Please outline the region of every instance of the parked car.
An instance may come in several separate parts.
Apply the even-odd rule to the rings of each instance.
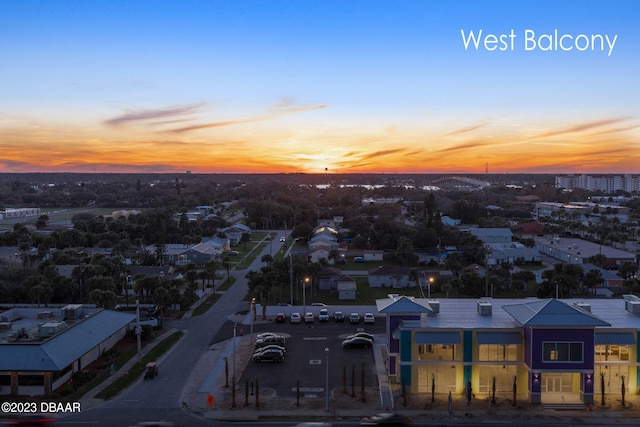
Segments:
[[[369,261],[363,257],[354,257],[353,262],[356,263],[366,263]]]
[[[272,332],[264,332],[257,335],[256,334],[256,339],[259,340],[263,339],[268,337],[279,336],[279,334]]]
[[[281,237],[280,240],[280,242],[286,242],[286,237]]]
[[[321,309],[318,316],[318,320],[321,322],[328,322],[330,317],[329,314],[328,309],[323,309],[325,308]]]
[[[238,256],[239,254],[239,252],[235,250],[231,250],[233,251],[229,251],[223,252],[223,255],[228,256]]]
[[[355,313],[351,313],[349,317],[349,322],[352,324],[356,324],[360,323],[360,316],[359,314],[354,312]]]
[[[315,319],[315,317],[313,313],[311,312],[306,312],[304,316],[304,322],[307,323],[313,323]]]
[[[255,362],[272,362],[276,363],[280,362],[284,360],[284,352],[277,350],[270,350],[254,354],[251,359]]]
[[[326,304],[321,302],[315,302],[310,305],[315,306],[326,307]]]
[[[290,323],[294,324],[297,323],[301,323],[301,314],[297,312],[293,313],[292,313],[290,317]]]
[[[408,426],[412,424],[412,419],[406,416],[400,414],[394,413],[382,413],[372,416],[361,419],[361,426],[388,426],[401,427]]]
[[[366,338],[372,341],[374,340],[374,336],[372,334],[365,332],[357,332],[357,333],[347,336],[346,339],[349,339],[359,337]]]
[[[334,321],[340,323],[344,322],[344,314],[340,311],[336,311],[335,313],[334,311],[333,317]]]
[[[354,348],[364,348],[366,349],[372,347],[373,344],[371,340],[363,337],[354,337],[349,339],[345,339],[342,343],[342,347],[347,349]]]
[[[375,323],[375,318],[373,314],[371,313],[365,313],[364,316],[364,323],[367,324],[371,324]]]
[[[265,351],[274,350],[283,351],[281,352],[286,353],[286,348],[283,346],[275,344],[271,344],[263,347],[259,347],[254,350],[254,355]]]
[[[272,337],[267,337],[263,339],[260,339],[256,341],[256,348],[263,347],[274,344],[284,346],[286,342],[286,341],[285,337],[281,336],[274,336]]]
[[[154,317],[160,314],[160,307],[156,305],[153,306],[149,307],[146,310],[146,315],[149,317]]]
[[[275,320],[276,323],[284,323],[286,320],[286,315],[283,313],[277,313],[274,320]]]

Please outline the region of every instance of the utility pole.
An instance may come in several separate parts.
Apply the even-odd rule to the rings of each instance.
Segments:
[[[138,364],[142,363],[141,362],[141,336],[142,330],[141,332],[140,317],[140,311],[139,300],[136,300],[136,322],[135,333],[137,337],[137,356]]]
[[[289,256],[289,263],[290,283],[290,304],[292,307],[293,303],[293,274],[292,259],[292,255],[290,251]]]

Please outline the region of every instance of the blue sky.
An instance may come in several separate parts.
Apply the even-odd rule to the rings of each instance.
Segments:
[[[0,148],[5,153],[0,162],[0,171],[165,171],[189,169],[200,172],[317,172],[326,169],[337,172],[483,172],[487,162],[495,172],[640,172],[638,157],[639,91],[640,4],[632,1],[565,1],[561,2],[457,1],[4,1],[0,3],[0,46],[4,64],[0,72]],[[547,52],[523,50],[524,29],[542,33],[618,35],[612,54],[596,51]],[[513,51],[464,50],[460,30],[500,34],[513,30],[516,35]],[[230,149],[243,149],[244,161],[228,153]]]

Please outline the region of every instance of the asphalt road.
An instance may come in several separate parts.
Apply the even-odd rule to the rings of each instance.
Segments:
[[[152,381],[138,381],[113,399],[81,413],[70,415],[59,421],[59,425],[70,424],[78,425],[87,424],[98,426],[124,426],[133,425],[141,421],[163,419],[171,420],[177,425],[211,425],[212,421],[199,420],[196,422],[192,416],[182,411],[180,397],[187,380],[197,362],[220,331],[227,323],[227,318],[240,310],[249,310],[249,304],[243,300],[248,290],[246,275],[249,269],[258,270],[262,265],[260,258],[270,250],[268,246],[255,257],[255,261],[248,270],[235,271],[231,273],[237,281],[222,295],[213,308],[202,315],[190,318],[165,322],[165,325],[185,331],[183,339],[163,358],[159,367],[161,373]],[[272,250],[278,250],[283,243],[274,240]],[[222,334],[232,334],[231,328]]]

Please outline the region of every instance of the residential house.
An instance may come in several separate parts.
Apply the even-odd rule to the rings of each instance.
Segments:
[[[329,254],[330,250],[326,247],[321,246],[314,249],[308,250],[307,255],[308,261],[312,263],[319,263],[321,259],[325,259],[329,264],[333,264],[334,260],[329,260]]]
[[[456,227],[458,226],[463,222],[459,219],[455,219],[445,215],[440,218],[442,224],[449,226]]]
[[[383,259],[384,251],[380,250],[368,250],[364,249],[362,253],[362,257],[367,261],[383,261]]]
[[[495,249],[499,249],[509,247],[512,245],[513,234],[509,228],[471,228],[470,233],[482,241],[483,245],[488,248]]]
[[[337,290],[337,284],[339,279],[343,274],[342,270],[338,269],[339,268],[324,266],[318,276],[318,290]]]
[[[243,235],[246,233],[251,235],[251,229],[247,226],[241,223],[237,223],[225,228],[221,231],[230,241],[231,245],[236,245],[240,243]]]
[[[517,265],[526,264],[541,264],[541,256],[539,251],[534,248],[528,248],[523,246],[521,247],[504,248],[493,250],[488,259],[488,265],[511,264]]]
[[[357,296],[357,285],[356,281],[352,276],[343,275],[338,279],[337,284],[338,296],[339,300],[355,300]]]
[[[224,252],[227,252],[231,250],[231,243],[229,238],[225,237],[213,236],[212,238],[205,240],[201,242],[212,247],[216,249],[217,253],[220,254]]]
[[[393,288],[416,287],[416,282],[409,279],[409,268],[407,267],[392,265],[385,265],[372,269],[368,271],[368,279],[370,287],[388,287]]]
[[[202,266],[209,262],[218,258],[220,254],[218,253],[217,249],[204,243],[198,243],[198,244],[191,246],[181,253],[177,265],[195,264],[199,266]]]
[[[591,270],[595,270],[599,271],[602,278],[604,282],[598,287],[605,288],[617,288],[622,287],[624,282],[623,278],[619,276],[615,270],[607,270],[590,263],[580,264],[580,265],[585,275]]]
[[[336,237],[330,235],[324,234],[319,234],[312,237],[309,241],[308,248],[311,250],[321,247],[323,247],[329,250],[332,249],[337,249],[339,245]]]

